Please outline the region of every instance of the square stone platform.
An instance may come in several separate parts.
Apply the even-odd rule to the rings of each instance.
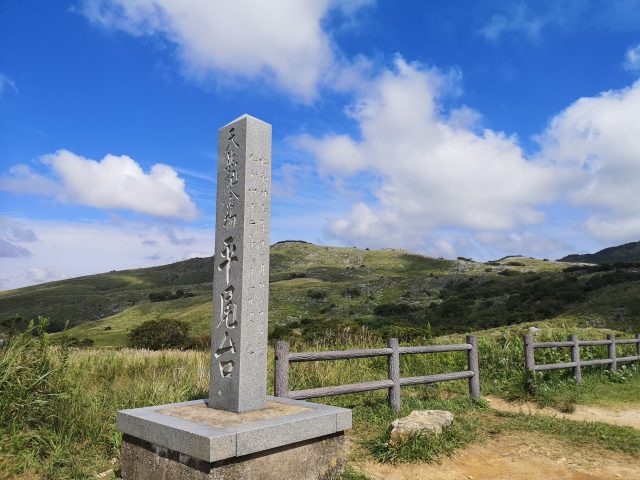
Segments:
[[[201,400],[118,411],[117,427],[124,435],[122,461],[123,480],[135,480],[159,478],[201,479],[254,478],[269,479],[274,478],[332,478],[330,470],[340,466],[344,459],[344,431],[351,428],[351,411],[347,409],[276,397],[267,397],[266,409],[240,413],[236,413],[208,408],[206,400]]]

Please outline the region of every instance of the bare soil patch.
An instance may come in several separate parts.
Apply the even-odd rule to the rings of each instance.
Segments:
[[[527,402],[515,403],[510,402],[494,397],[485,397],[493,408],[497,410],[518,413],[542,415],[571,420],[578,421],[601,422],[621,426],[627,426],[640,429],[640,405],[632,406],[627,405],[618,407],[605,408],[593,406],[576,406],[576,410],[572,413],[563,413],[551,408],[541,408],[534,403]],[[637,478],[640,478],[640,472]]]
[[[357,463],[353,466],[373,480],[538,480],[640,480],[640,459],[614,452],[600,452],[592,450],[583,450],[563,443],[551,436],[535,433],[509,432],[490,439],[480,444],[475,444],[438,464],[409,464],[391,465],[368,461]]]

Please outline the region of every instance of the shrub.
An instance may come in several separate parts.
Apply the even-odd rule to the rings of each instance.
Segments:
[[[327,293],[321,290],[309,289],[307,292],[307,298],[308,298],[312,300],[323,300],[327,298]]]
[[[151,292],[149,295],[149,300],[152,302],[168,301],[177,299],[185,297],[190,297],[194,296],[191,292],[186,292],[182,289],[178,289],[174,294],[169,291]]]
[[[354,287],[348,287],[344,289],[341,293],[343,297],[348,298],[354,298],[358,297],[362,295],[362,291],[357,287],[353,286]]]
[[[499,272],[498,273],[499,275],[506,276],[515,276],[520,275],[520,272],[516,270],[511,270],[507,269]]]
[[[180,349],[193,348],[195,342],[189,335],[190,325],[183,321],[172,319],[158,319],[147,321],[136,327],[129,333],[128,337],[130,345],[135,348],[144,348],[152,350],[173,349],[171,348]]]
[[[374,309],[374,314],[380,316],[385,316],[400,315],[410,313],[415,311],[415,308],[406,304],[402,304],[388,303],[377,305]]]

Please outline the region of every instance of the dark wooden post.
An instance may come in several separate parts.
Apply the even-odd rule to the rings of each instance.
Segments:
[[[636,340],[638,340],[638,343],[636,343],[636,350],[638,358],[639,361],[640,359],[640,333],[639,333],[637,334],[636,335]]]
[[[473,372],[473,376],[469,378],[469,389],[470,395],[474,398],[480,398],[481,394],[480,389],[479,366],[478,344],[477,337],[473,335],[466,335],[466,342],[471,345],[471,349],[467,351],[468,369]]]
[[[535,372],[534,342],[533,335],[529,334],[524,335],[524,343],[525,365],[525,379],[527,383],[530,387],[533,381]]]
[[[394,383],[388,390],[388,402],[390,407],[397,413],[399,413],[401,408],[400,385],[400,357],[398,349],[399,343],[397,338],[389,338],[386,345],[394,351],[388,356],[388,378]]]
[[[615,335],[608,334],[606,339],[612,342],[608,346],[608,356],[611,361],[610,368],[613,372],[617,370],[617,356],[615,339]]]
[[[582,382],[581,370],[580,361],[580,350],[579,341],[577,335],[571,335],[568,340],[574,343],[571,348],[571,361],[577,364],[573,369],[574,378],[577,384],[581,384]]]
[[[289,367],[289,346],[288,342],[281,341],[277,341],[275,348],[275,360],[274,383],[274,395],[277,397],[287,397],[289,389],[288,385]]]

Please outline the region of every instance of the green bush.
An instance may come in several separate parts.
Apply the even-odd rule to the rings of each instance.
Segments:
[[[327,293],[321,290],[311,289],[310,288],[307,292],[307,298],[318,301],[321,300],[325,300],[327,297]]]
[[[342,290],[341,294],[343,297],[352,299],[358,297],[362,296],[362,292],[359,287],[352,286],[354,287],[348,287],[343,290]]]
[[[173,349],[182,349],[193,348],[195,342],[189,335],[190,325],[186,322],[173,319],[159,319],[147,321],[136,327],[129,333],[128,337],[130,345],[135,348],[144,348],[152,350]]]
[[[415,311],[415,308],[410,305],[404,304],[387,303],[378,305],[374,309],[374,314],[380,316],[386,316],[399,315],[411,313]]]
[[[167,301],[174,300],[185,297],[192,297],[195,295],[189,292],[186,292],[182,289],[178,289],[174,294],[170,291],[151,292],[149,295],[149,301],[154,302]]]

